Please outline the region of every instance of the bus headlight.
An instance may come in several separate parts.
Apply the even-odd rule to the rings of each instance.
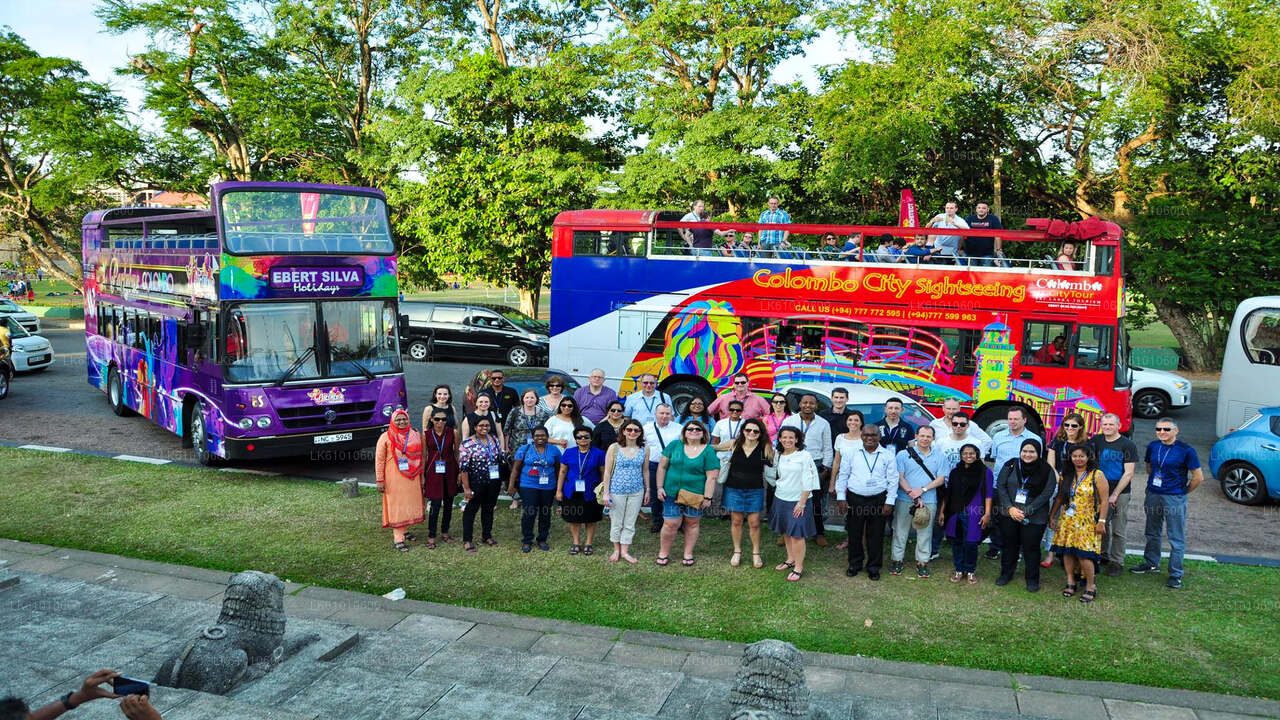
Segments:
[[[263,429],[268,428],[271,424],[271,418],[266,416],[262,416],[257,419],[256,423],[258,428]]]
[[[394,410],[393,406],[389,404],[383,406],[382,410],[382,414],[386,417],[390,417]]]
[[[249,417],[245,417],[240,419],[237,423],[238,427],[243,430],[250,430],[253,426],[253,419]]]

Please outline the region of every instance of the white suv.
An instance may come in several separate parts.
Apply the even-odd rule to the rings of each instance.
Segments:
[[[49,341],[43,337],[31,334],[11,316],[0,320],[6,323],[9,331],[12,348],[11,362],[15,371],[24,372],[42,370],[53,364],[54,352]]]
[[[1133,414],[1137,417],[1148,419],[1156,419],[1166,414],[1169,410],[1187,407],[1191,402],[1191,383],[1186,378],[1166,371],[1142,368],[1134,366],[1133,371],[1131,392],[1132,396]]]

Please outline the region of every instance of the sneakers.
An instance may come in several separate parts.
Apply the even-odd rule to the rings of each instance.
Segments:
[[[916,568],[917,577],[921,579],[926,579],[930,577],[930,572],[925,564],[917,563]]]
[[[1158,566],[1157,566],[1144,562],[1130,569],[1131,573],[1140,575],[1145,574],[1159,574],[1160,570]]]
[[[1113,563],[1108,565],[1105,571],[1105,575],[1109,577],[1116,577],[1122,575],[1122,568],[1118,565]]]
[[[993,547],[984,553],[983,557],[989,560],[995,560],[999,558],[1000,553],[999,549]]]
[[[1166,587],[1173,589],[1181,589],[1183,584],[1181,577],[1170,577],[1166,583]]]
[[[895,561],[891,564],[890,573],[892,575],[901,575],[903,571],[903,563]]]

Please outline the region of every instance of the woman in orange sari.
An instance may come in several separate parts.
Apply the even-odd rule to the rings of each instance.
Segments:
[[[408,412],[398,408],[392,415],[388,429],[379,439],[376,448],[375,470],[377,487],[382,496],[382,513],[383,527],[393,529],[393,547],[401,552],[408,552],[407,541],[415,539],[405,528],[424,522],[423,481],[423,444],[421,434],[411,428]]]

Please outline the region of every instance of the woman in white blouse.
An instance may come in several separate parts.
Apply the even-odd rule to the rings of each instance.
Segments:
[[[816,526],[808,501],[811,493],[820,491],[820,482],[815,461],[804,448],[804,435],[798,428],[787,426],[779,429],[776,490],[770,517],[770,529],[784,537],[787,557],[786,561],[777,565],[774,570],[790,570],[786,578],[789,582],[799,581],[803,574],[807,539],[816,535]]]
[[[589,431],[594,427],[593,423],[580,415],[576,402],[572,397],[564,396],[553,410],[555,414],[543,423],[549,434],[549,443],[565,450],[573,443],[573,431],[579,427],[586,427]]]

